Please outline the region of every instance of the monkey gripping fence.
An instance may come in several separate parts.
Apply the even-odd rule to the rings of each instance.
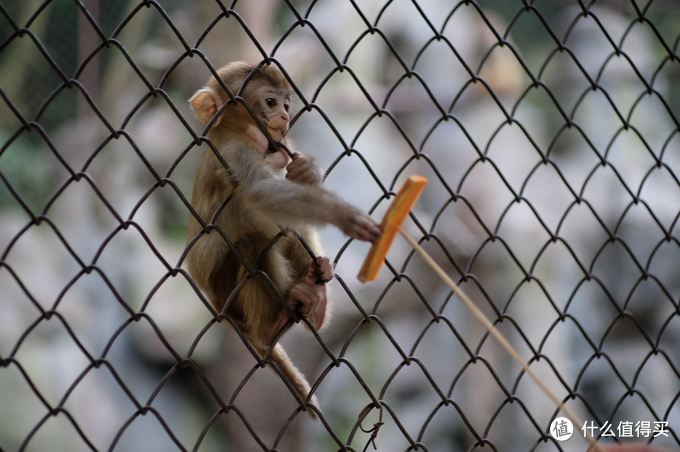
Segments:
[[[626,401],[634,397],[647,411],[634,421],[647,420],[665,433],[638,437],[680,448],[680,355],[677,351],[679,295],[677,221],[680,182],[677,177],[680,128],[667,72],[678,75],[678,33],[669,40],[650,17],[657,2],[608,2],[627,11],[625,27],[618,37],[604,25],[605,6],[580,0],[559,6],[562,31],[554,30],[544,12],[558,7],[525,0],[510,2],[516,10],[501,27],[477,1],[451,2],[442,18],[426,14],[427,2],[384,2],[372,22],[354,0],[347,2],[364,26],[343,56],[336,54],[324,39],[325,30],[315,21],[316,0],[302,10],[288,0],[278,5],[293,21],[269,54],[257,41],[237,5],[216,1],[219,12],[194,45],[187,42],[159,1],[140,1],[108,36],[81,1],[74,2],[96,33],[98,45],[79,65],[72,77],[62,70],[32,27],[53,2],[46,0],[25,23],[18,21],[4,1],[0,1],[0,16],[5,30],[0,48],[0,62],[7,67],[8,49],[18,41],[30,40],[61,82],[31,117],[21,113],[21,93],[6,91],[0,78],[0,94],[15,127],[0,143],[0,178],[12,205],[30,219],[10,236],[0,254],[1,283],[17,285],[35,312],[24,332],[0,349],[0,389],[10,369],[17,370],[46,412],[34,420],[19,443],[10,449],[0,433],[0,450],[33,450],[31,441],[51,418],[65,417],[82,440],[84,450],[114,450],[127,429],[143,414],[155,417],[177,450],[201,450],[206,435],[222,425],[216,421],[235,411],[257,450],[278,450],[279,443],[304,414],[301,400],[270,443],[241,409],[251,401],[235,397],[263,362],[250,350],[258,363],[227,399],[214,388],[215,381],[191,355],[219,317],[190,282],[212,317],[184,357],[174,350],[153,317],[145,311],[154,292],[169,278],[190,278],[181,267],[184,253],[175,267],[167,261],[134,215],[156,190],[169,185],[191,215],[190,196],[173,181],[173,172],[188,153],[206,141],[186,120],[165,89],[170,76],[186,58],[200,58],[212,74],[216,72],[200,44],[220,21],[243,30],[261,54],[262,64],[277,64],[290,79],[276,52],[299,27],[307,27],[334,64],[310,98],[291,81],[302,104],[291,125],[307,114],[318,112],[344,148],[326,174],[340,171],[342,159],[358,157],[380,192],[371,210],[376,210],[393,196],[400,180],[420,161],[445,198],[427,203],[429,212],[410,214],[421,239],[506,334],[510,335],[531,366],[543,369],[568,404],[575,403],[585,420],[593,420],[598,438],[626,412]],[[445,308],[453,304],[452,295],[418,286],[413,252],[406,252],[399,263],[388,255],[381,294],[351,291],[352,273],[335,275],[360,317],[336,349],[314,332],[328,359],[325,369],[308,375],[316,391],[338,367],[348,368],[370,401],[352,414],[351,427],[341,427],[322,411],[320,423],[305,428],[322,430],[336,450],[365,450],[387,444],[386,430],[399,437],[406,450],[434,450],[438,447],[428,431],[443,425],[463,432],[455,447],[530,450],[542,447],[567,448],[550,435],[549,424],[558,413],[553,405],[541,414],[527,395],[524,373],[493,356],[492,340],[483,332],[471,338]],[[100,357],[91,355],[59,308],[63,296],[79,279],[93,272],[99,274],[129,316],[109,338]],[[56,403],[49,402],[19,351],[43,323],[59,322],[89,362]],[[54,303],[45,309],[14,267],[12,256],[25,235],[46,222],[80,269],[66,286],[51,294]],[[175,361],[144,404],[106,355],[124,330],[136,322],[148,322]],[[49,214],[59,198],[71,184],[88,184],[118,223],[89,263],[82,260]],[[102,447],[67,407],[68,400],[89,371],[104,366],[135,407],[132,415],[118,426],[111,442]],[[98,265],[98,259],[117,234],[135,228],[166,270],[138,311]],[[80,169],[72,166],[41,121],[44,112],[63,90],[78,90],[109,133]],[[149,90],[116,129],[78,78],[98,52],[115,47]],[[116,210],[87,170],[110,140],[127,140],[156,182],[137,200],[127,220]],[[164,176],[157,173],[125,127],[150,98],[163,98],[193,138]],[[8,150],[22,134],[37,131],[68,175],[39,211],[28,206],[27,193],[8,171]],[[177,371],[189,367],[199,376],[198,382],[219,405],[195,441],[182,439],[152,402]],[[154,86],[118,38],[142,8],[148,8],[169,25],[184,50]],[[329,79],[339,73],[347,72],[372,108],[350,145],[317,101]],[[377,324],[399,357],[395,370],[376,387],[345,354],[362,329]],[[354,145],[373,120],[386,117],[411,154],[386,180]],[[402,75],[388,83],[382,99],[372,93],[348,61],[363,40],[378,36]],[[463,167],[457,178],[426,152],[426,142],[443,122],[455,123],[473,151],[473,158],[453,163]],[[452,102],[448,108],[426,81],[428,66],[418,67],[430,47],[440,43],[465,71],[465,82],[448,86]],[[392,311],[384,309],[400,283],[412,287],[412,301],[427,319],[409,348],[387,325]],[[427,132],[418,142],[404,124],[409,119],[387,106],[408,80],[422,87],[422,99],[437,110]],[[387,392],[407,367],[419,369],[436,398],[425,410],[396,409]],[[429,36],[408,62],[403,51],[381,27],[392,10],[407,5],[415,12],[408,20],[423,24]],[[482,50],[476,68],[447,34],[450,21],[463,12],[473,12],[492,39]],[[462,365],[442,378],[421,356],[428,331],[441,324],[450,330],[448,346],[461,349]],[[492,108],[502,115],[499,123],[483,123],[490,135],[481,141],[455,110],[472,88],[482,90]],[[495,148],[504,129],[518,127],[534,160],[517,183]],[[525,82],[507,109],[500,92],[483,71],[501,49],[507,52]],[[547,166],[571,198],[552,222],[545,204],[528,194],[532,180]],[[544,33],[548,50],[535,71],[510,37],[528,16],[535,20]],[[491,377],[484,387],[502,394],[493,406],[479,394],[475,401],[485,415],[481,423],[464,407],[465,392],[474,392],[474,386],[462,388],[465,372],[482,364]],[[446,234],[444,216],[456,205],[482,237],[472,250],[462,252]],[[570,343],[581,343],[579,369],[565,374],[548,344],[564,322],[572,325]],[[521,120],[521,110],[535,92],[543,93],[556,118],[549,139],[541,141],[531,118]],[[531,231],[536,253],[524,259],[527,244],[514,244],[513,232],[502,233],[516,206],[524,206],[539,228]],[[594,71],[588,70],[587,54],[577,52],[579,25],[590,20],[608,48]],[[520,448],[494,435],[494,426],[512,406],[530,440]],[[515,309],[527,284],[535,283],[552,313],[548,322],[531,317],[531,308]],[[637,91],[627,90],[633,100],[625,104],[608,81],[608,66],[621,61],[635,81]],[[642,67],[627,46],[641,26],[656,45],[655,59]],[[564,79],[550,79],[549,64],[561,56],[571,63],[581,87],[562,96]],[[576,182],[559,138],[572,132],[581,139],[586,156],[577,166],[581,181]],[[610,131],[589,127],[586,111],[592,96],[598,96],[615,120]],[[489,199],[465,194],[479,167],[488,168],[497,180]],[[658,129],[643,130],[635,111],[651,98],[659,103],[661,113],[651,121],[669,124],[662,138]],[[561,245],[572,270],[562,267],[550,277],[540,272],[548,249]],[[580,241],[587,227],[572,235],[567,225],[580,207],[590,214],[595,232],[585,246]],[[630,132],[639,139],[643,156],[626,154],[622,160],[616,151],[617,138]],[[499,243],[517,279],[485,257],[484,250]],[[577,307],[582,286],[597,285],[600,303],[590,310]],[[588,371],[601,362],[609,370],[594,389],[588,389]],[[658,360],[664,363],[663,379],[651,386],[643,384],[646,366],[658,371]],[[618,193],[596,181],[603,172],[611,174]],[[500,215],[489,220],[485,204],[501,202]],[[661,173],[667,182],[665,191],[647,189]],[[607,310],[606,321],[593,331],[588,321]],[[490,280],[501,279],[510,290],[502,296],[494,287]],[[642,212],[648,221],[641,226],[629,219]],[[630,175],[630,160],[643,175],[635,180]],[[604,410],[601,394],[612,394],[612,387],[617,387]],[[560,295],[551,277],[568,286]],[[631,371],[626,349],[638,358]],[[362,297],[371,297],[372,309],[362,308]],[[340,263],[350,241],[332,259]],[[646,256],[639,250],[641,242],[650,243]],[[541,321],[547,325],[537,337],[534,330]],[[9,307],[0,299],[0,317]],[[42,259],[37,249],[26,259]],[[624,354],[609,346],[622,343]],[[624,269],[622,261],[631,262],[632,272]],[[608,201],[597,205],[598,196],[606,196]],[[320,397],[322,410],[332,411]],[[0,413],[9,406],[0,399]],[[525,154],[508,157],[520,161]]]

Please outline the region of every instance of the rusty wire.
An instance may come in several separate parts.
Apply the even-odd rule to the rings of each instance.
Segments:
[[[188,43],[160,1],[141,1],[107,33],[79,0],[74,2],[92,27],[98,43],[70,75],[62,70],[32,27],[53,1],[45,0],[25,22],[17,22],[4,1],[0,1],[0,15],[7,27],[0,45],[0,56],[19,40],[31,40],[60,82],[30,117],[23,115],[15,93],[5,91],[0,80],[0,96],[17,124],[0,145],[0,178],[13,203],[30,219],[8,242],[0,255],[0,273],[19,286],[38,316],[0,358],[0,385],[6,370],[18,370],[46,411],[31,426],[17,450],[32,450],[31,441],[51,418],[65,417],[88,450],[115,450],[125,432],[139,417],[153,415],[178,450],[201,450],[202,442],[228,413],[236,413],[254,441],[256,450],[277,450],[290,425],[304,414],[301,400],[269,444],[234,400],[257,369],[266,365],[246,343],[257,362],[228,400],[215,389],[215,381],[191,355],[219,319],[182,267],[183,255],[176,264],[168,261],[133,216],[156,191],[168,185],[191,215],[190,197],[173,179],[173,173],[183,159],[205,141],[173,102],[164,85],[185,59],[200,59],[212,74],[217,72],[200,46],[215,25],[228,19],[242,29],[261,54],[261,64],[277,64],[288,76],[302,105],[291,121],[292,129],[307,113],[318,112],[343,148],[326,173],[336,175],[344,159],[358,158],[382,195],[373,200],[373,211],[379,212],[417,161],[425,165],[446,197],[431,207],[427,221],[414,214],[410,215],[421,238],[458,279],[472,289],[496,325],[506,327],[523,349],[530,365],[546,364],[568,401],[578,401],[588,419],[600,426],[614,422],[618,411],[630,397],[640,398],[652,414],[649,421],[668,422],[668,445],[680,447],[680,355],[666,344],[679,337],[674,321],[680,312],[677,269],[669,279],[652,271],[657,251],[668,245],[680,246],[676,232],[680,211],[659,212],[655,200],[642,194],[655,171],[664,171],[679,188],[678,167],[673,164],[680,128],[676,109],[680,103],[660,87],[663,71],[670,67],[678,75],[680,32],[668,40],[649,16],[657,1],[627,3],[629,23],[622,35],[611,34],[600,19],[599,3],[579,0],[561,11],[568,26],[553,31],[539,1],[510,1],[514,12],[503,27],[498,28],[481,1],[452,2],[447,18],[429,18],[417,0],[410,1],[431,35],[409,63],[381,27],[381,19],[399,2],[385,1],[371,22],[357,2],[349,1],[366,28],[343,55],[336,55],[313,20],[316,0],[302,9],[289,0],[279,6],[296,18],[269,53],[260,45],[233,3],[214,1],[220,11],[194,44]],[[384,272],[392,273],[370,309],[351,291],[348,281],[356,275],[335,273],[338,281],[358,312],[357,322],[338,350],[327,345],[319,334],[313,334],[327,356],[327,365],[310,378],[315,391],[335,369],[346,367],[371,401],[354,417],[349,436],[343,437],[321,411],[321,425],[337,450],[379,450],[381,435],[389,422],[403,439],[407,450],[433,450],[426,439],[433,418],[449,406],[458,414],[454,423],[465,431],[468,450],[489,446],[494,450],[514,450],[489,433],[507,405],[519,406],[527,420],[530,451],[546,443],[562,451],[562,445],[549,436],[549,421],[531,410],[530,402],[519,395],[527,376],[486,356],[491,341],[485,333],[471,343],[444,309],[454,303],[451,293],[435,296],[410,275],[416,257],[410,251],[401,263],[388,260]],[[88,363],[57,403],[46,398],[16,353],[40,324],[60,321]],[[42,223],[51,228],[79,269],[63,291],[53,294],[52,308],[43,307],[13,267],[10,258],[17,242]],[[109,338],[100,355],[91,354],[89,345],[81,342],[58,307],[69,288],[90,273],[98,273],[128,317]],[[120,427],[110,444],[101,445],[80,428],[81,421],[65,407],[70,395],[92,370],[107,367],[135,410]],[[174,361],[147,401],[140,400],[107,356],[123,332],[133,323],[147,321]],[[147,295],[141,309],[136,309],[100,267],[98,260],[119,232],[136,228],[166,272]],[[109,134],[78,169],[68,162],[42,123],[43,114],[61,93],[68,90],[77,90]],[[111,123],[80,80],[81,74],[100,52],[117,47],[148,91],[117,127]],[[174,349],[146,308],[151,298],[168,278],[185,278],[213,316],[193,342],[186,357]],[[117,223],[88,262],[82,258],[52,219],[49,211],[73,184],[88,184]],[[3,155],[24,133],[37,132],[68,176],[40,210],[34,209],[3,167]],[[149,190],[137,200],[128,218],[118,212],[87,170],[111,140],[127,140],[154,180]],[[158,173],[125,127],[151,98],[162,98],[192,138],[165,174]],[[217,407],[197,438],[188,443],[177,435],[152,402],[177,372],[190,367]],[[153,9],[180,42],[183,50],[155,87],[118,38],[143,7]],[[309,28],[335,66],[323,77],[312,97],[306,97],[277,58],[277,49],[299,28]],[[347,140],[316,101],[329,80],[338,73],[348,73],[372,109],[352,140]],[[367,324],[377,326],[402,360],[377,391],[371,389],[359,370],[345,354]],[[412,155],[387,180],[380,177],[356,144],[365,129],[377,118],[388,118]],[[418,422],[418,432],[410,431],[385,395],[403,368],[417,366],[439,399]],[[358,68],[347,63],[364,38],[378,35],[403,73],[387,86],[382,100],[362,83]],[[456,396],[467,368],[482,363],[505,398],[487,413],[485,426],[474,426]],[[421,312],[430,317],[409,348],[396,339],[381,311],[398,283],[411,285]],[[451,181],[447,168],[439,167],[424,148],[440,123],[456,123],[476,153],[458,180]],[[434,325],[447,325],[451,340],[467,355],[465,365],[448,377],[448,388],[439,385],[418,353],[420,344]],[[464,9],[474,9],[494,37],[477,66],[466,60],[444,32],[450,19]],[[442,43],[467,74],[467,83],[451,87],[448,106],[428,84],[418,62],[434,43]],[[512,183],[491,150],[495,138],[508,127],[519,127],[535,157],[535,165],[519,184]],[[390,106],[401,84],[411,80],[422,88],[420,101],[429,102],[437,113],[422,141],[416,141]],[[565,246],[579,273],[566,302],[555,300],[539,275],[542,254],[555,243]],[[502,233],[503,220],[516,205],[527,206],[547,237],[527,267],[517,248]],[[563,376],[545,348],[551,334],[566,322],[574,326],[586,348],[587,359],[575,380]],[[541,209],[525,192],[534,175],[546,166],[554,170],[572,198],[556,223],[541,217]],[[523,70],[524,91],[509,105],[481,73],[487,59],[498,49],[508,49]],[[505,119],[501,123],[489,124],[490,138],[479,143],[456,111],[472,86],[482,89]],[[509,199],[496,223],[487,221],[478,200],[466,196],[466,184],[485,163],[491,165]],[[524,285],[534,282],[541,287],[555,315],[543,337],[533,341],[522,329],[531,313],[512,309]],[[462,205],[484,237],[467,256],[451,247],[439,226],[451,205]],[[581,286],[595,280],[614,313],[596,337],[571,308]],[[586,69],[570,45],[581,21],[594,19],[611,50],[595,73]],[[618,135],[631,131],[640,138],[649,160],[644,179],[633,185],[612,155]],[[561,232],[571,212],[585,205],[601,230],[593,255],[585,259]],[[646,352],[630,379],[605,347],[623,321],[630,322]],[[509,37],[528,15],[540,23],[549,39],[549,51],[536,71]],[[597,408],[599,400],[581,384],[590,364],[606,360],[615,380],[625,388],[606,414]],[[482,257],[485,249],[499,242],[520,275],[503,300],[484,284],[491,263]],[[544,94],[559,120],[545,146],[532,135],[532,125],[517,117],[527,98],[538,91]],[[591,183],[603,168],[613,171],[627,197],[623,208],[612,218],[598,210],[589,197]],[[556,156],[561,135],[574,131],[587,145],[593,164],[583,166],[581,184],[576,184],[562,172],[562,161]],[[628,109],[621,109],[605,80],[607,65],[614,60],[625,60],[641,85]],[[613,264],[602,256],[616,243],[637,270],[631,290],[621,296],[600,273],[600,267]],[[660,355],[670,370],[665,375],[675,381],[663,388],[666,404],[660,412],[636,384],[647,363]],[[576,120],[592,92],[602,95],[618,120],[613,133],[602,137]],[[627,215],[641,204],[653,221],[657,241],[646,259],[635,253],[636,245],[625,233]],[[660,102],[672,127],[662,139],[644,134],[632,119],[638,105],[652,97]],[[661,325],[650,334],[643,312],[629,307],[637,287],[654,280],[666,307],[656,320]],[[576,67],[583,88],[565,98],[556,86],[543,81],[546,68],[557,57],[568,58]],[[633,29],[646,26],[661,50],[653,68],[639,68],[625,45]],[[347,242],[333,258],[338,265],[351,242]],[[0,452],[7,450],[0,435]]]

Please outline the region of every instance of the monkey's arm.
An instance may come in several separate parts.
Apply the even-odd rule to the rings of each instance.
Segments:
[[[371,242],[379,239],[381,232],[377,223],[367,214],[342,200],[336,195],[327,191],[320,187],[302,185],[282,179],[272,178],[243,188],[244,194],[251,201],[253,208],[272,219],[279,224],[287,226],[294,226],[302,222],[317,225],[333,224],[349,237]]]
[[[245,148],[231,153],[229,163],[239,191],[244,198],[244,203],[263,217],[269,218],[281,225],[295,227],[301,223],[318,225],[333,224],[350,237],[365,241],[376,241],[381,234],[378,224],[367,214],[344,201],[336,195],[316,185],[305,185],[287,180],[283,176],[261,161],[261,157]]]

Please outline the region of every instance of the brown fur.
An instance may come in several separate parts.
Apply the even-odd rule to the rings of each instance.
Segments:
[[[323,254],[314,225],[334,224],[350,236],[362,240],[376,240],[380,234],[377,224],[366,214],[346,203],[322,187],[322,173],[316,161],[296,153],[296,160],[283,166],[278,164],[288,157],[261,149],[254,119],[241,103],[232,103],[216,118],[206,134],[228,166],[228,171],[209,148],[205,151],[197,170],[191,204],[207,225],[219,207],[230,195],[235,194],[216,219],[215,224],[235,246],[236,251],[256,274],[250,276],[218,230],[206,230],[188,252],[186,260],[191,277],[209,298],[217,311],[230,317],[260,356],[264,357],[269,348],[268,344],[288,317],[285,306],[267,281],[267,276],[284,301],[294,310],[302,306],[316,328],[326,324],[329,316],[325,282],[333,278],[328,258],[322,258],[324,265],[314,263],[296,236],[290,232],[278,239],[263,257],[263,252],[278,233],[294,227],[304,238],[317,257]],[[274,65],[261,67],[243,90],[242,96],[272,136],[290,147],[292,143],[283,135],[287,129],[291,87]],[[200,120],[206,125],[230,98],[215,78],[211,78],[203,89],[190,100]],[[301,397],[318,406],[316,396],[309,397],[309,383],[290,361],[280,345],[275,344],[270,357]],[[244,80],[253,69],[252,65],[236,62],[219,69],[218,74],[233,94],[237,94]],[[188,244],[201,232],[201,224],[192,215],[188,227]],[[274,108],[266,104],[273,98],[286,102]],[[320,280],[320,284],[309,283],[312,273]],[[315,417],[314,410],[307,410]]]

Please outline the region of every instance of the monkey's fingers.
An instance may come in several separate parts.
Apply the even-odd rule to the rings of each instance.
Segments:
[[[315,264],[315,273],[318,280],[325,282],[329,282],[333,277],[333,270],[332,266],[328,257],[322,256],[317,256]]]
[[[314,284],[318,285],[327,283],[333,278],[333,274],[329,259],[326,257],[318,256],[315,261],[311,262],[308,267],[303,278],[299,281],[309,284]]]
[[[343,229],[343,232],[349,236],[356,239],[373,243],[379,240],[382,233],[377,222],[367,214],[357,209],[351,222],[350,226],[347,230]]]
[[[415,175],[409,177],[398,192],[384,216],[380,226],[382,232],[382,236],[379,241],[374,241],[371,249],[357,277],[362,283],[375,280],[387,253],[401,225],[415,203],[426,183],[427,179],[421,176]]]
[[[309,160],[297,152],[293,152],[292,162],[287,165],[286,170],[287,170],[286,179],[290,180],[294,182],[306,185],[310,185],[315,183],[317,179],[316,174]]]
[[[300,280],[300,282],[306,282],[311,281],[310,284],[313,284],[318,278],[318,256],[316,261],[312,261],[307,268],[303,276]]]
[[[363,225],[365,234],[366,241],[373,243],[381,239],[383,233],[378,223],[371,217],[367,216],[366,221]]]

